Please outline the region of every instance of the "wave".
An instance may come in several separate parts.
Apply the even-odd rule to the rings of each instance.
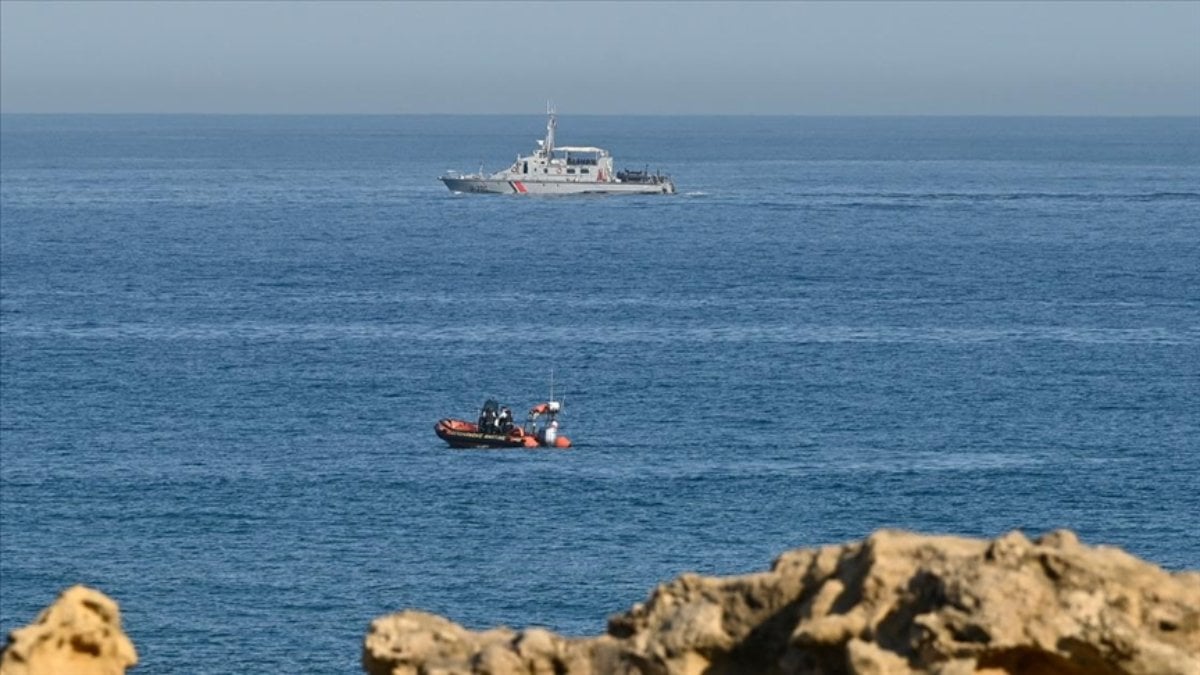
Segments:
[[[52,325],[12,322],[0,332],[11,338],[128,339],[158,341],[191,340],[252,340],[298,342],[336,340],[393,340],[422,343],[564,342],[574,344],[705,344],[714,343],[737,344],[768,343],[799,344],[850,343],[905,344],[956,344],[1050,342],[1085,344],[1136,344],[1181,345],[1200,343],[1200,330],[1153,327],[1122,329],[1107,328],[1039,326],[962,328],[934,327],[759,325],[695,327],[631,326],[607,325],[585,326],[546,326],[531,334],[526,326],[501,326],[490,323],[447,325],[348,323],[284,323],[250,322],[214,325],[166,326],[139,324],[95,325]]]
[[[1120,201],[1200,201],[1200,192],[1181,192],[1177,191],[1157,192],[953,192],[811,192],[789,193],[793,198],[854,200],[850,205],[869,204],[872,200],[929,201],[966,201],[981,202],[1004,201],[1047,200],[1094,202],[1115,200]]]

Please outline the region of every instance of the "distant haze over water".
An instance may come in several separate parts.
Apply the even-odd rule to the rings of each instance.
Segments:
[[[87,2],[0,2],[0,110],[5,112],[206,113],[533,113],[549,98],[572,114],[899,114],[1200,115],[1200,4],[1184,2],[1063,2],[643,3]]]

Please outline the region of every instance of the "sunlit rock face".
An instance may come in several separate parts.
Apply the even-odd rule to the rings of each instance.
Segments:
[[[122,629],[119,609],[116,603],[99,591],[82,586],[75,586],[66,590],[29,625],[11,632],[0,659],[0,675],[121,675],[138,663],[134,646]]]
[[[1071,532],[1058,531],[1031,541],[1016,531],[992,541],[881,530],[860,543],[784,552],[767,572],[723,579],[684,575],[655,589],[647,601],[609,619],[607,635],[571,640],[540,629],[516,631],[502,627],[477,634],[435,615],[409,611],[375,619],[363,643],[363,668],[370,675],[457,673],[557,675],[628,674],[664,675],[813,674],[935,674],[1194,675],[1200,673],[1200,572],[1169,573],[1115,548],[1082,546]]]

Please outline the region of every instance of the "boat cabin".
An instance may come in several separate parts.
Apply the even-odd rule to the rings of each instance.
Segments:
[[[594,147],[574,146],[560,146],[548,153],[538,152],[530,156],[519,157],[509,171],[522,178],[558,181],[580,181],[593,182],[610,180],[614,173],[612,167],[612,158],[606,150]]]

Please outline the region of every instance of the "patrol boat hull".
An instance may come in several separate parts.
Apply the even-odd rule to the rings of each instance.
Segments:
[[[614,194],[675,194],[674,184],[669,181],[655,184],[647,183],[595,182],[522,180],[470,177],[443,177],[439,179],[453,192],[461,193],[516,194],[545,195]]]

